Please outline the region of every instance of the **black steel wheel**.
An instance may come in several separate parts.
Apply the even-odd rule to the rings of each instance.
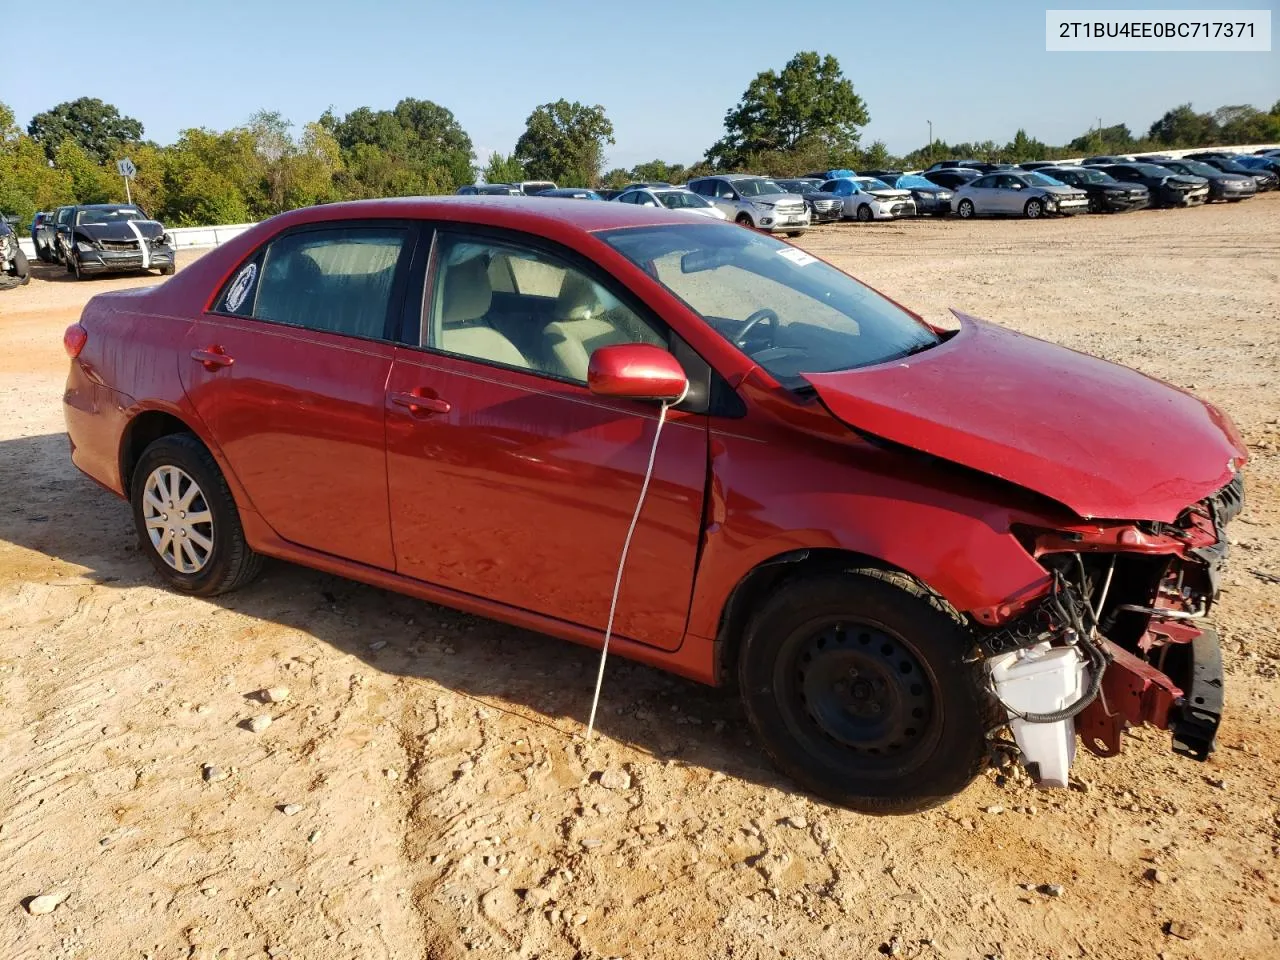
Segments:
[[[987,758],[986,731],[999,715],[978,668],[964,660],[973,640],[955,612],[907,575],[875,568],[801,576],[784,584],[760,609],[748,625],[739,654],[738,677],[746,713],[775,765],[805,789],[841,805],[874,813],[906,813],[928,808],[958,793],[980,772]]]

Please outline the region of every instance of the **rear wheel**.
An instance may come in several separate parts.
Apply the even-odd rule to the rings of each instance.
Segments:
[[[873,214],[869,205],[865,204],[859,206],[856,213],[857,220],[860,222],[870,222],[873,218]]]
[[[235,502],[215,460],[198,438],[188,432],[161,437],[146,448],[137,462],[130,484],[130,496],[140,547],[164,580],[177,591],[208,597],[233,590],[255,579],[261,568],[262,558],[247,545]]]
[[[968,199],[962,199],[957,207],[957,213],[960,218],[965,219],[972,219],[976,214],[976,210],[972,201]]]
[[[906,813],[937,805],[965,788],[982,769],[987,755],[985,730],[996,717],[979,669],[963,660],[973,642],[955,614],[908,576],[876,569],[863,569],[796,580],[783,586],[764,606],[747,627],[738,664],[740,688],[747,715],[775,765],[804,788],[833,802],[871,813]]]
[[[1024,216],[1029,219],[1035,219],[1041,217],[1044,211],[1044,207],[1043,202],[1035,198],[1030,198],[1024,206]]]

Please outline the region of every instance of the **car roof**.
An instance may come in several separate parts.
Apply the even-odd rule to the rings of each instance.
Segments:
[[[689,223],[688,215],[678,212],[613,203],[584,204],[568,198],[556,198],[448,195],[431,197],[405,197],[350,201],[303,208],[281,214],[271,220],[282,229],[301,224],[341,220],[372,219],[414,219],[441,220],[543,232],[548,228],[568,226],[586,232],[626,227]]]

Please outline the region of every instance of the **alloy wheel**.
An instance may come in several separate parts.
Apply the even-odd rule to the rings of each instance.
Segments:
[[[214,535],[212,512],[203,492],[191,476],[177,466],[163,465],[154,469],[145,481],[143,496],[143,515],[147,534],[154,549],[167,565],[181,574],[197,574],[208,564],[213,553]]]

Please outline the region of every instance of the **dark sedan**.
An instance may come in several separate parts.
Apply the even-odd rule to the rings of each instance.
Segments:
[[[922,177],[938,186],[951,190],[957,190],[983,174],[979,171],[968,168],[948,168],[923,172]]]
[[[1140,184],[1148,188],[1150,196],[1150,206],[1157,207],[1195,206],[1207,202],[1209,195],[1209,183],[1204,177],[1178,174],[1167,168],[1149,163],[1134,162],[1104,165],[1098,168],[1120,181],[1131,184]]]
[[[149,218],[134,204],[90,204],[59,209],[58,242],[62,249],[67,270],[78,280],[101,273],[156,269],[164,276],[172,275],[176,268],[176,257],[172,242],[162,223]]]
[[[1101,155],[1086,158],[1080,163],[1087,165],[1103,166],[1124,163],[1131,163],[1136,159],[1132,156],[1126,155]]]
[[[918,215],[945,216],[951,212],[953,194],[952,189],[932,182],[921,175],[907,174],[890,174],[879,177],[892,188],[910,190],[915,201]]]
[[[1258,190],[1257,184],[1252,176],[1223,171],[1205,162],[1187,159],[1168,159],[1159,161],[1160,166],[1182,175],[1202,177],[1208,181],[1210,190],[1209,197],[1210,201],[1226,201],[1237,202],[1254,196]]]
[[[1088,198],[1089,210],[1094,213],[1130,211],[1144,208],[1150,204],[1150,190],[1140,183],[1123,183],[1099,168],[1074,166],[1040,167],[1037,172],[1084,191]]]
[[[1280,183],[1280,178],[1273,172],[1265,170],[1253,169],[1240,163],[1234,155],[1230,156],[1187,157],[1188,160],[1197,160],[1225,174],[1249,177],[1255,181],[1257,191],[1261,192],[1277,188]]]
[[[843,215],[843,198],[835,196],[829,192],[820,192],[823,181],[815,178],[793,178],[789,179],[774,179],[788,193],[800,195],[804,200],[810,211],[811,223],[830,222],[839,221]]]

